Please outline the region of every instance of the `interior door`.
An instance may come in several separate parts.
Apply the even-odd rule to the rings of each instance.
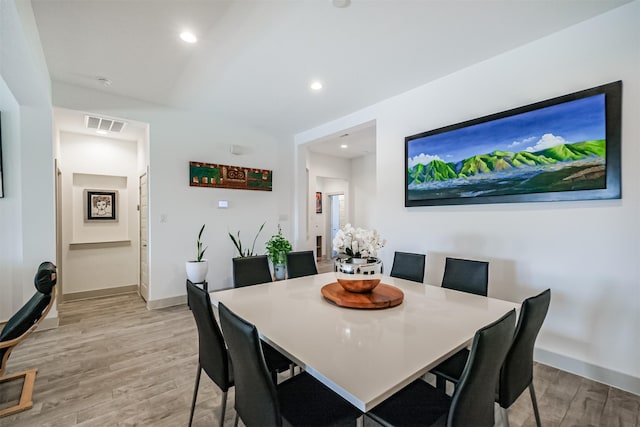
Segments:
[[[58,279],[57,284],[57,294],[58,302],[64,302],[63,278],[63,267],[62,258],[63,260],[62,231],[62,173],[59,167],[58,159],[54,159],[55,173],[55,194],[56,228],[56,259],[57,275]]]
[[[139,292],[142,298],[147,302],[149,297],[148,284],[148,274],[149,270],[148,265],[148,195],[147,174],[145,173],[140,177],[139,186],[139,206],[140,240],[140,267]]]

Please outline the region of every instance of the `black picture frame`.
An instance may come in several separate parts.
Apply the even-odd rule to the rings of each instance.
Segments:
[[[118,219],[117,213],[118,203],[118,191],[114,190],[87,190],[84,191],[85,195],[85,201],[84,205],[85,215],[85,221],[117,221]]]
[[[316,192],[315,195],[316,208],[316,212],[317,214],[321,214],[322,212],[322,192]]]
[[[622,81],[611,83],[414,135],[405,137],[405,207],[447,205],[613,199],[621,199],[621,153]]]

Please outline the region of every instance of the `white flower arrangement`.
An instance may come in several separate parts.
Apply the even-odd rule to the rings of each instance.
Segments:
[[[333,250],[341,254],[345,254],[350,257],[357,258],[373,258],[377,257],[377,250],[385,246],[386,240],[382,239],[376,230],[370,230],[359,228],[355,228],[350,224],[346,224],[337,232],[333,242]]]

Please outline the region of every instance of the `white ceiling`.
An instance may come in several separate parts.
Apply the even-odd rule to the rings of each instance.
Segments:
[[[621,0],[353,0],[348,8],[336,8],[326,0],[32,0],[33,9],[52,80],[162,105],[210,112],[282,136],[289,136],[342,116],[532,41],[629,2]],[[187,45],[177,35],[188,27],[200,38],[196,45]],[[318,93],[311,92],[309,85],[314,78],[323,81],[324,89]],[[96,77],[106,77],[113,83],[106,88]]]
[[[338,157],[351,159],[374,153],[376,149],[375,145],[376,141],[376,131],[375,122],[369,122],[340,132],[334,135],[329,135],[325,137],[306,144],[307,150],[317,153]]]
[[[97,135],[95,129],[91,129],[87,128],[85,119],[88,112],[80,112],[75,110],[71,110],[63,108],[55,108],[55,118],[56,124],[61,131],[64,131],[95,136]],[[105,136],[99,135],[98,136],[131,141],[141,141],[145,140],[147,133],[147,126],[146,124],[124,119],[125,125],[120,132],[116,133],[111,132]],[[122,118],[91,114],[91,116],[122,121]]]

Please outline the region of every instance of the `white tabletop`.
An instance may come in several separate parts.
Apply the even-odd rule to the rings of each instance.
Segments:
[[[374,310],[364,310],[339,307],[324,299],[321,293],[322,286],[335,281],[335,272],[210,293],[214,304],[223,303],[238,315],[257,326],[262,338],[289,357],[308,372],[361,410],[368,411],[469,343],[476,330],[496,320],[519,304],[470,294],[385,276],[381,282],[400,288],[404,293],[404,302],[397,307]]]

